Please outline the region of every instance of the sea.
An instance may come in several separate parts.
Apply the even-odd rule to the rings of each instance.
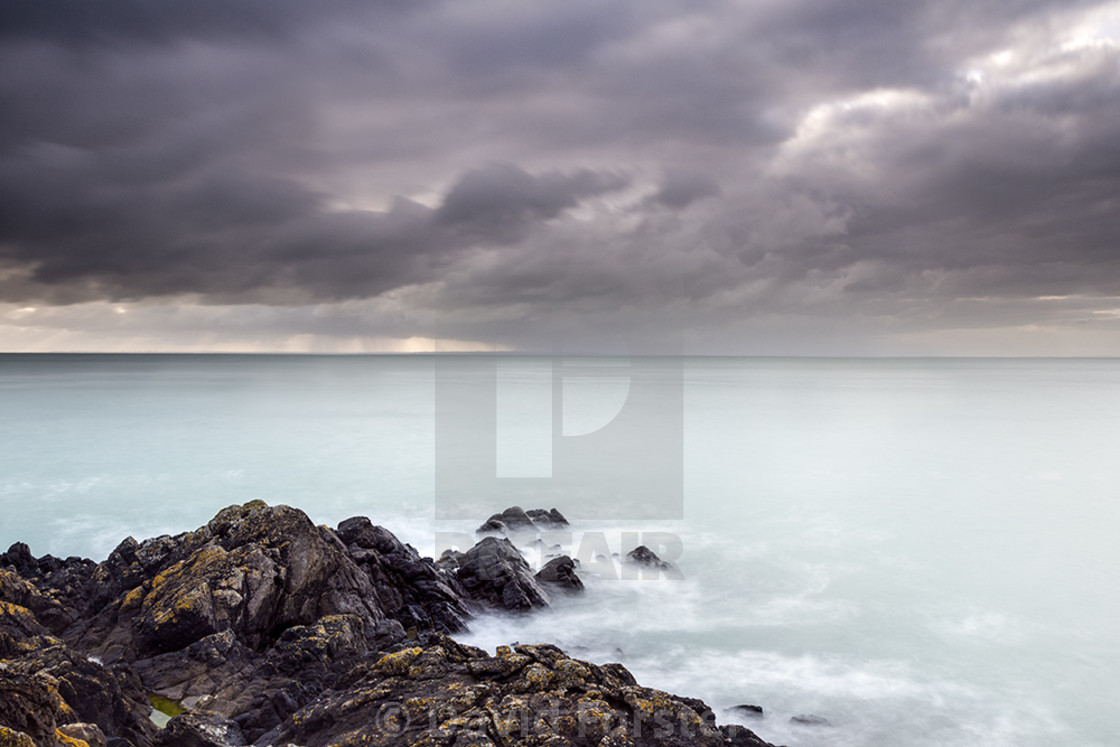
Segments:
[[[430,556],[518,498],[525,508],[557,508],[572,520],[569,533],[525,548],[528,562],[539,563],[557,546],[580,559],[585,593],[555,598],[552,609],[523,617],[483,616],[460,639],[491,650],[499,644],[552,642],[591,662],[620,661],[646,685],[706,700],[724,722],[741,721],[773,744],[812,747],[1113,747],[1120,734],[1120,359],[589,358],[570,368],[553,356],[4,355],[0,355],[0,548],[26,541],[34,553],[102,559],[127,535],[139,539],[196,529],[224,506],[256,499],[299,507],[320,524],[366,515]],[[637,574],[621,557],[641,540],[673,563],[671,572]],[[577,443],[601,443],[572,463],[549,457]],[[727,711],[740,703],[762,706],[761,719]],[[454,441],[474,424],[479,451]],[[629,409],[640,409],[637,427],[615,429]],[[471,473],[455,463],[480,454],[485,464]],[[829,725],[792,724],[799,714],[822,717]],[[636,484],[651,497],[644,503],[625,491]]]

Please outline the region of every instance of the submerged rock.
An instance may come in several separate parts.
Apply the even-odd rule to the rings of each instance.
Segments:
[[[741,704],[730,707],[729,711],[736,716],[743,716],[751,718],[761,718],[765,715],[762,707],[758,705],[748,704]]]
[[[790,723],[802,726],[831,726],[831,722],[826,718],[814,715],[797,715],[790,718]]]

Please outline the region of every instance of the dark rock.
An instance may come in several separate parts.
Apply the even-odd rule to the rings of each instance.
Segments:
[[[471,615],[465,601],[466,593],[459,585],[453,569],[420,556],[414,548],[400,541],[385,528],[373,525],[367,517],[354,517],[339,524],[338,535],[346,545],[349,555],[372,579],[381,608],[391,617],[398,620],[405,629],[414,628],[451,633],[465,629]]]
[[[285,506],[270,507],[260,501],[224,509],[203,529],[182,536],[182,548],[172,548],[164,538],[137,545],[123,543],[95,573],[95,578],[109,576],[108,585],[118,589],[121,595],[106,604],[74,638],[107,661],[143,659],[178,650],[215,633],[230,629],[248,648],[259,649],[269,644],[287,627],[310,623],[327,614],[358,614],[373,625],[386,617],[372,579],[351,559],[334,532],[314,526],[302,511]]]
[[[526,512],[527,515],[536,527],[546,529],[554,529],[569,526],[569,522],[566,519],[555,507],[549,510],[541,509],[532,509]]]
[[[512,506],[497,514],[493,515],[475,531],[480,534],[500,534],[515,535],[541,531],[554,530],[569,526],[569,521],[556,509],[533,509],[526,511],[518,506]]]
[[[831,722],[826,718],[814,715],[797,715],[790,718],[790,723],[803,726],[831,726]]]
[[[22,542],[16,542],[10,546],[6,553],[0,554],[0,567],[12,567],[16,572],[25,577],[37,575],[37,562],[31,553],[28,545]]]
[[[234,722],[210,712],[196,712],[179,715],[171,719],[155,741],[156,747],[242,747],[247,744],[239,726]]]
[[[542,567],[535,577],[539,581],[553,585],[565,591],[576,592],[584,590],[584,585],[576,573],[574,560],[566,555],[551,560]]]
[[[700,701],[641,688],[621,664],[594,665],[571,659],[555,646],[500,647],[496,657],[453,641],[444,632],[461,629],[475,604],[522,612],[549,604],[541,583],[572,587],[579,582],[572,559],[559,557],[545,566],[538,580],[511,542],[489,536],[466,553],[445,554],[437,564],[362,516],[344,521],[336,531],[314,526],[300,510],[256,502],[225,509],[198,531],[144,540],[125,539],[102,564],[78,558],[34,558],[26,546],[14,545],[0,560],[0,746],[57,747],[56,740],[81,739],[96,747],[235,747],[239,745],[434,744],[446,746],[473,744],[669,745],[765,745],[746,729],[716,728],[709,708]],[[149,692],[186,708],[160,732],[150,720]],[[663,722],[674,732],[631,732]],[[531,520],[546,521],[537,510]]]
[[[741,704],[730,707],[729,711],[734,715],[739,716],[743,716],[751,718],[761,718],[765,715],[762,707],[758,705],[745,704]]]
[[[478,533],[495,532],[504,532],[513,533],[529,531],[535,531],[535,526],[533,521],[525,511],[520,506],[512,506],[500,513],[492,515],[477,531]]]
[[[627,553],[626,558],[630,562],[647,567],[667,570],[673,568],[670,564],[662,560],[652,551],[648,547],[641,545]]]
[[[74,622],[75,616],[56,600],[43,594],[35,585],[11,571],[0,569],[0,601],[26,609],[34,618],[37,628],[49,630],[52,634],[59,635]],[[4,629],[6,616],[3,610],[0,610],[0,630]],[[14,616],[9,622],[14,625],[16,622]],[[34,633],[24,632],[27,636]]]
[[[741,726],[735,742],[716,726],[710,709],[701,701],[640,687],[621,665],[600,666],[569,658],[555,646],[501,646],[494,657],[441,637],[426,647],[412,647],[382,656],[344,692],[325,692],[277,729],[261,737],[257,744],[295,743],[309,747],[343,744],[395,745],[408,744],[564,744],[578,746],[625,744],[643,747],[742,745],[746,747],[763,747],[767,745]]]
[[[530,568],[515,547],[506,539],[487,537],[463,555],[456,577],[466,592],[473,598],[494,608],[524,612],[536,607],[547,607],[550,601],[548,596],[535,579]]]
[[[458,550],[449,549],[444,551],[436,562],[436,564],[441,570],[453,573],[460,567],[462,559],[464,553]]]
[[[74,721],[96,725],[104,735],[127,738],[137,747],[147,747],[155,728],[148,718],[151,708],[139,682],[129,670],[102,666],[69,647],[59,639],[47,636],[34,636],[15,642],[9,638],[4,653],[4,665],[0,670],[0,726],[26,734],[36,745],[55,744],[55,729]]]
[[[725,744],[731,747],[774,747],[769,743],[764,741],[753,732],[741,725],[735,724],[731,724],[719,727],[719,728],[725,740]]]
[[[96,724],[84,723],[78,722],[64,725],[57,728],[57,732],[67,737],[86,742],[89,747],[107,747],[107,739],[103,732]]]

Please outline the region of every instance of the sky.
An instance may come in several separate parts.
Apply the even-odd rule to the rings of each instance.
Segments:
[[[38,0],[0,3],[0,351],[360,352],[495,351],[675,352],[740,355],[1120,355],[1120,2],[895,0],[567,0],[561,3],[480,0]]]

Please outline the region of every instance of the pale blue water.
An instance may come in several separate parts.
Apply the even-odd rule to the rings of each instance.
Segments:
[[[684,366],[685,520],[616,522],[604,537],[613,552],[623,551],[620,532],[646,529],[673,533],[681,538],[683,581],[635,582],[588,578],[589,593],[529,619],[479,621],[469,639],[487,647],[512,640],[554,640],[594,660],[622,660],[644,683],[703,698],[715,706],[761,703],[769,715],[751,727],[768,740],[789,745],[1114,745],[1120,732],[1120,596],[1118,592],[1120,505],[1120,360],[930,360],[688,359]],[[120,539],[193,529],[227,504],[258,498],[300,506],[321,523],[366,514],[428,552],[436,532],[470,529],[472,522],[435,522],[433,518],[433,358],[426,357],[60,356],[0,356],[0,546],[26,540],[36,554],[105,556]],[[787,723],[798,712],[826,716],[834,726],[807,730]],[[606,526],[588,522],[575,526],[578,540]]]

